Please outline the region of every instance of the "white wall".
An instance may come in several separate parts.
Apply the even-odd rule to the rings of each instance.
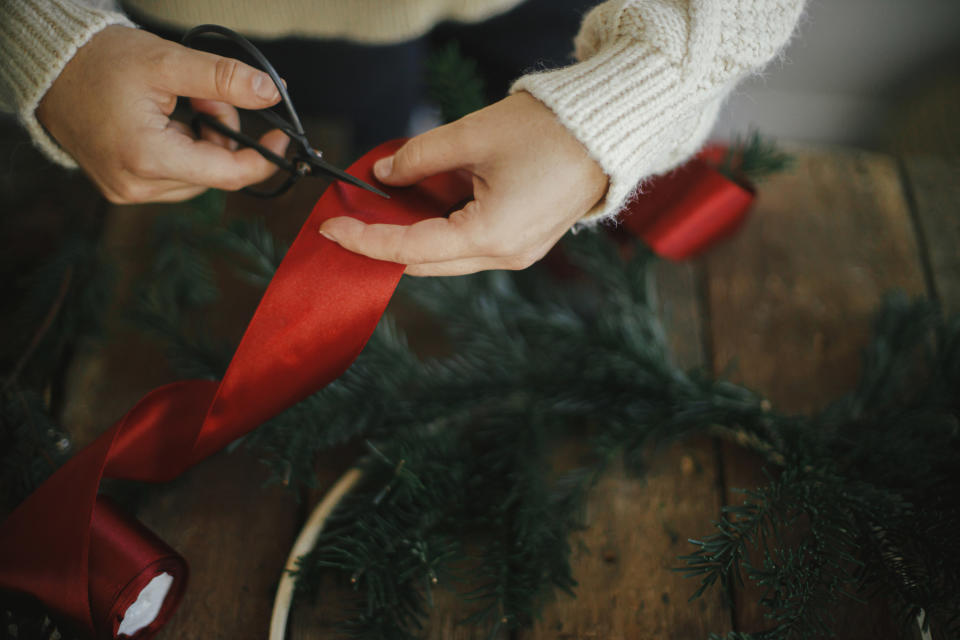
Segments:
[[[809,0],[805,16],[797,34],[785,51],[782,59],[771,64],[762,75],[743,81],[722,110],[714,135],[722,138],[754,128],[765,134],[785,139],[848,144],[870,147],[876,145],[890,109],[936,68],[960,70],[960,0]]]

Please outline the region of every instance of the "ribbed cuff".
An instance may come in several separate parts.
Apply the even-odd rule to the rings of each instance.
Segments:
[[[624,207],[642,179],[656,172],[666,170],[680,161],[680,147],[688,147],[690,131],[678,131],[678,115],[686,111],[684,101],[691,97],[689,85],[684,83],[680,67],[656,48],[625,38],[613,42],[586,60],[565,68],[523,76],[514,83],[509,92],[528,91],[555,113],[560,122],[585,146],[590,155],[603,169],[610,181],[606,196],[580,222],[593,223],[613,216]]]
[[[57,144],[36,118],[35,111],[41,99],[76,52],[98,32],[108,26],[116,24],[132,27],[136,26],[120,13],[95,9],[69,0],[3,0],[0,4],[0,56],[5,61],[0,67],[0,86],[6,94],[2,100],[17,112],[20,120],[29,133],[35,145],[50,159],[65,167],[74,168],[78,165],[72,157]]]

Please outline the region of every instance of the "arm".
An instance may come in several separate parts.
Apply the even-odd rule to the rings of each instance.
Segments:
[[[721,102],[737,80],[771,60],[790,37],[801,12],[803,0],[610,0],[588,13],[576,41],[577,65],[519,78],[506,99],[457,121],[412,139],[392,157],[374,167],[380,180],[390,185],[408,185],[437,172],[464,168],[474,174],[475,200],[446,219],[429,220],[407,227],[368,225],[343,217],[326,222],[321,232],[351,250],[376,258],[407,264],[411,275],[454,275],[487,269],[523,269],[542,257],[572,225],[615,216],[643,179],[676,167],[699,148],[712,126]]]
[[[588,212],[587,221],[611,217],[621,209],[643,179],[671,170],[697,151],[709,133],[723,99],[740,79],[764,66],[786,44],[800,16],[805,0],[612,0],[596,7],[586,17],[574,45],[579,63],[559,70],[524,76],[513,85],[511,92],[528,91],[546,105],[599,163],[611,181],[605,198]]]
[[[52,160],[66,167],[77,167],[76,162],[49,135],[37,119],[36,110],[42,98],[76,52],[98,32],[110,25],[134,26],[124,15],[107,7],[97,7],[91,2],[80,2],[72,0],[49,0],[32,2],[28,0],[4,0],[0,5],[0,49],[4,62],[0,67],[0,110],[15,113],[37,146]]]

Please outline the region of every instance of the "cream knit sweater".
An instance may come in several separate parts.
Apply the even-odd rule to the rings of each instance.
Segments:
[[[768,63],[789,38],[799,18],[804,0],[608,0],[587,13],[574,43],[578,63],[565,68],[522,76],[513,85],[510,92],[527,91],[543,102],[584,146],[611,179],[607,195],[585,218],[588,223],[616,215],[645,179],[672,169],[699,149],[712,127],[722,101],[739,79]],[[201,0],[130,0],[130,6],[167,23],[185,28],[206,22],[222,23],[250,36],[269,37],[292,35],[345,38],[368,43],[399,42],[424,33],[441,20],[478,21],[516,6],[521,0]],[[134,26],[126,17],[110,8],[108,0],[0,0],[0,109],[16,112],[38,147],[57,163],[74,168],[77,163],[46,134],[34,115],[38,103],[73,54],[99,30],[111,24]]]

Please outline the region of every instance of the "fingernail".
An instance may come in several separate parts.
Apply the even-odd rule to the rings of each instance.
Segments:
[[[319,234],[331,241],[336,243],[337,241],[335,237],[334,237],[326,231],[321,227],[319,230]]]
[[[278,91],[272,80],[267,74],[257,73],[253,79],[253,88],[255,93],[261,98],[267,100],[277,99],[278,95]]]
[[[394,157],[392,156],[388,156],[375,162],[374,167],[374,173],[377,178],[383,179],[389,177],[392,172]]]

